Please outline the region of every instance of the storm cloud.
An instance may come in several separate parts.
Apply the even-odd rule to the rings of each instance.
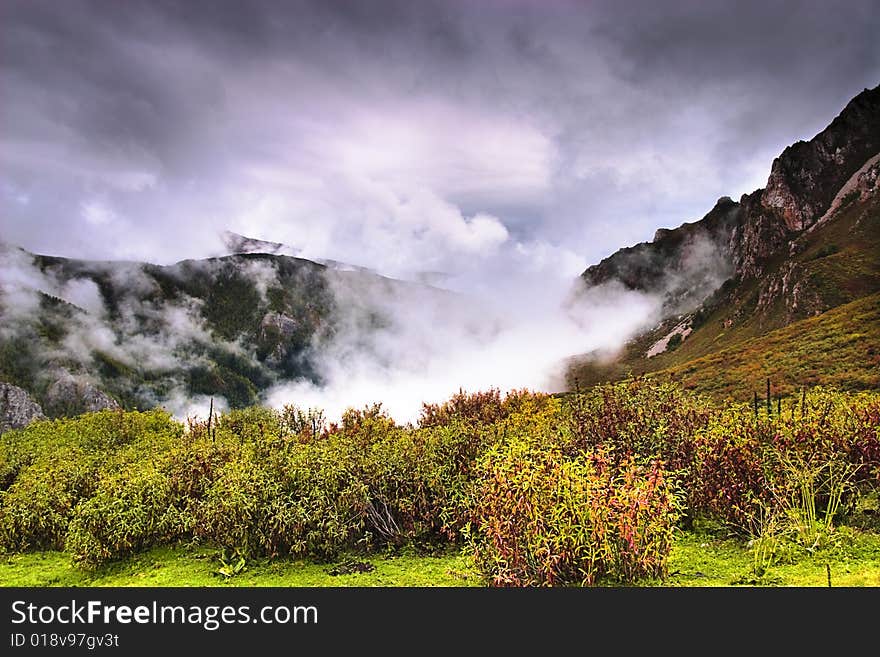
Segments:
[[[821,130],[852,96],[880,79],[879,19],[873,2],[676,2],[254,2],[55,2],[2,0],[0,23],[0,169],[0,226],[4,239],[37,252],[77,257],[137,259],[163,263],[220,252],[219,232],[226,229],[295,246],[306,256],[338,259],[403,277],[424,270],[462,274],[469,285],[523,266],[567,278],[626,243],[650,239],[654,229],[701,217],[721,194],[736,197],[764,184],[772,159],[785,145]]]

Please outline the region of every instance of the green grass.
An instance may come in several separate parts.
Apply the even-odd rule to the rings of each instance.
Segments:
[[[803,387],[824,386],[845,390],[875,390],[880,388],[880,294],[874,294],[757,337],[746,340],[706,355],[656,369],[648,366],[655,359],[631,366],[621,362],[603,363],[594,362],[577,367],[569,375],[572,388],[575,376],[580,386],[586,387],[625,378],[629,375],[643,375],[680,383],[684,388],[709,395],[717,401],[749,401],[754,391],[763,396],[767,377],[771,379],[773,397],[797,395]]]
[[[369,572],[335,575],[328,574],[334,565],[297,560],[258,560],[250,562],[244,571],[230,578],[215,573],[221,565],[217,558],[217,550],[201,547],[178,546],[155,548],[131,558],[94,570],[83,570],[73,565],[68,554],[61,552],[39,552],[0,556],[0,582],[5,586],[192,586],[199,587],[222,586],[287,586],[296,587],[355,586],[410,587],[433,586],[474,586],[482,584],[479,575],[472,569],[466,556],[456,553],[433,556],[405,554],[394,556],[358,556],[357,561],[371,564],[375,569]]]
[[[660,585],[686,587],[751,586],[762,585],[810,587],[828,587],[826,564],[830,566],[832,586],[856,587],[865,586],[880,586],[880,534],[846,529],[841,530],[840,547],[797,559],[794,563],[782,563],[771,566],[765,578],[757,579],[752,572],[752,555],[747,542],[740,538],[728,538],[701,532],[682,533],[675,542],[669,560],[669,577]]]
[[[462,587],[483,586],[483,581],[465,554],[449,552],[436,556],[409,554],[387,556],[349,557],[376,567],[373,571],[332,576],[329,572],[335,564],[296,560],[260,560],[249,563],[246,570],[230,578],[215,574],[218,568],[217,551],[203,546],[182,546],[154,548],[135,557],[91,571],[77,568],[65,552],[40,552],[0,556],[0,582],[5,586],[43,587],[48,586],[183,586],[206,587],[220,586],[361,587]],[[762,580],[755,579],[751,571],[752,555],[745,539],[727,536],[722,530],[678,532],[669,559],[669,575],[666,580],[646,583],[653,586],[700,587],[752,586],[761,585],[813,587],[827,587],[826,563],[831,568],[832,586],[880,586],[880,534],[843,527],[838,547],[809,556],[803,556],[795,562],[774,565]]]
[[[801,387],[820,385],[852,390],[880,389],[880,294],[875,294],[740,344],[653,374],[660,378],[679,382],[686,388],[709,394],[717,400],[732,399],[738,401],[748,401],[754,391],[762,392],[767,378],[771,378],[773,396],[797,394]]]

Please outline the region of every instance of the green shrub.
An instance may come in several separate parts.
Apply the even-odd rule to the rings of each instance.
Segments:
[[[756,563],[767,563],[782,531],[787,543],[817,550],[861,495],[880,488],[880,397],[876,393],[844,394],[819,388],[768,416],[742,404],[720,409],[674,386],[637,379],[562,398],[523,391],[458,394],[443,404],[425,405],[419,427],[398,425],[379,405],[345,412],[339,423],[328,424],[319,410],[244,408],[213,417],[209,433],[207,421],[190,421],[187,430],[163,412],[104,411],[71,419],[39,422],[0,437],[0,550],[67,549],[81,565],[92,566],[153,546],[190,538],[204,540],[232,554],[331,558],[343,550],[467,541],[486,577],[500,585],[591,584],[600,581],[630,582],[664,575],[672,524],[703,516],[760,539]]]
[[[479,568],[494,585],[517,586],[593,584],[600,580],[632,582],[645,577],[664,576],[676,516],[674,496],[657,462],[646,468],[628,459],[616,468],[602,450],[567,457],[561,446],[524,439],[515,439],[489,451],[481,463],[483,475],[474,513],[475,526],[470,533],[471,545]]]
[[[183,440],[162,436],[155,436],[136,442],[117,454],[101,473],[92,495],[82,499],[75,509],[70,521],[66,545],[76,562],[89,566],[120,558],[152,546],[172,542],[190,535],[194,522],[195,507],[204,499],[207,490],[222,468],[238,456],[238,446],[225,433],[217,440],[189,436]]]
[[[503,399],[499,390],[494,388],[487,391],[471,393],[460,390],[448,400],[440,404],[423,404],[419,424],[422,428],[441,426],[457,421],[487,425],[499,422],[515,412],[522,412],[527,409],[537,410],[551,398],[547,395],[523,389],[509,391]]]
[[[184,535],[190,523],[184,509],[180,505],[182,501],[174,495],[170,479],[150,460],[136,465],[131,464],[121,472],[102,479],[94,495],[78,505],[70,522],[66,545],[75,562],[88,566],[97,566],[109,560],[120,558],[154,545],[169,543]]]
[[[210,440],[205,436],[184,441],[172,447],[161,465],[163,473],[168,477],[173,493],[176,497],[186,499],[193,505],[204,497],[208,488],[217,477],[221,469],[232,460],[238,458],[239,446],[227,436],[221,433],[215,440]]]
[[[195,528],[196,535],[225,547],[237,549],[248,555],[311,555],[321,557],[331,556],[353,541],[361,527],[366,503],[365,485],[353,476],[357,454],[353,450],[329,441],[316,444],[291,444],[288,449],[267,453],[253,444],[244,448],[237,459],[222,467],[217,478],[206,490],[204,503],[199,506]]]
[[[105,473],[119,467],[118,455],[127,451],[135,454],[127,460],[135,460],[166,449],[177,440],[182,428],[163,411],[138,412],[102,411],[69,419],[33,423],[23,430],[6,434],[2,438],[6,489],[0,492],[0,547],[9,550],[64,549],[69,524],[78,505],[93,495]]]
[[[21,471],[8,489],[0,493],[0,547],[14,551],[49,549],[58,550],[64,549],[67,527],[76,505],[93,491],[100,463],[98,457],[76,447],[65,447],[53,453],[42,455]]]
[[[446,410],[434,415],[434,420],[418,432],[418,436],[425,444],[425,462],[430,464],[427,473],[433,506],[431,513],[434,534],[452,541],[463,539],[462,531],[470,524],[480,482],[477,462],[488,450],[504,442],[508,435],[550,436],[564,428],[563,409],[560,400],[542,394],[525,391],[513,391],[506,396],[492,422],[488,423],[478,420],[485,412],[475,410],[467,404],[460,404],[462,398],[457,396],[439,408]],[[470,400],[487,400],[493,396],[471,395]],[[448,413],[455,403],[457,411]]]

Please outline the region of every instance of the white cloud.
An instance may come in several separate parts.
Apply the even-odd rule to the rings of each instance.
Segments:
[[[59,288],[56,295],[57,296],[74,305],[97,317],[102,317],[105,311],[103,299],[99,289],[95,282],[89,279],[83,278],[77,278],[69,281]]]
[[[117,218],[116,214],[106,203],[99,200],[84,201],[81,205],[81,215],[87,223],[93,226],[102,226],[112,222]]]
[[[347,407],[359,408],[379,401],[399,422],[416,421],[423,402],[441,402],[461,388],[474,391],[497,387],[503,390],[523,388],[549,391],[563,389],[562,375],[565,359],[574,354],[618,348],[629,335],[652,322],[660,303],[647,295],[610,287],[593,290],[568,310],[544,298],[558,299],[564,291],[551,287],[521,291],[521,295],[490,300],[461,297],[435,297],[413,289],[411,295],[393,296],[379,288],[364,287],[348,288],[335,286],[342,313],[339,329],[330,343],[323,345],[316,355],[324,383],[319,386],[306,381],[281,382],[266,394],[267,403],[278,408],[290,402],[301,407],[323,407],[331,418],[338,418]],[[365,333],[357,317],[368,308],[378,309],[392,322],[374,333]]]

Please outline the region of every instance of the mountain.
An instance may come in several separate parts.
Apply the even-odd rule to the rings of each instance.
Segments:
[[[824,130],[812,139],[789,146],[773,162],[766,187],[741,197],[738,203],[725,196],[699,221],[657,231],[653,241],[622,249],[582,273],[582,288],[587,289],[614,281],[659,299],[661,308],[656,325],[640,334],[612,357],[587,353],[573,360],[568,374],[571,384],[585,385],[635,374],[661,372],[674,378],[700,359],[707,379],[725,375],[724,359],[708,357],[749,347],[754,354],[762,338],[789,326],[791,341],[807,339],[810,318],[880,292],[880,86],[859,93]],[[858,388],[880,386],[880,377],[862,374],[876,366],[877,338],[876,313],[868,326],[857,324],[855,312],[837,318],[836,326],[842,343],[850,336],[866,350],[860,355],[851,353],[852,378],[837,377],[836,383]],[[772,376],[781,380],[788,376],[773,354],[764,354],[765,367],[755,367],[757,377]],[[754,381],[748,380],[738,390],[724,389],[724,396],[751,397]],[[810,376],[801,383],[822,382],[823,376]],[[819,350],[839,346],[825,342],[814,346]],[[699,378],[690,377],[691,387],[700,387]]]
[[[195,402],[214,397],[221,406],[244,407],[265,400],[275,385],[293,380],[322,384],[327,371],[346,378],[370,357],[370,376],[384,376],[391,361],[402,358],[417,368],[426,349],[441,353],[454,338],[440,329],[456,324],[456,336],[492,335],[498,324],[487,306],[426,284],[447,276],[442,272],[423,272],[416,283],[386,278],[364,268],[333,261],[313,261],[296,256],[301,252],[284,244],[225,233],[229,255],[162,266],[147,263],[87,261],[40,255],[0,242],[0,432],[42,416],[55,417],[104,408],[145,408],[161,404],[180,415]],[[808,383],[830,383],[849,388],[880,388],[880,89],[860,92],[814,139],[791,145],[773,163],[766,186],[736,200],[723,196],[701,220],[657,231],[652,241],[622,249],[583,272],[575,298],[603,285],[622,286],[652,298],[658,310],[651,325],[613,354],[595,353],[574,356],[567,371],[570,385],[590,385],[638,373],[665,377],[721,397],[748,398],[767,376],[773,380],[773,394],[787,394]]]
[[[370,349],[370,336],[396,322],[394,303],[425,306],[447,302],[450,295],[438,289],[342,267],[334,267],[278,253],[283,246],[239,237],[232,246],[241,253],[201,260],[187,260],[168,266],[134,262],[78,260],[34,254],[13,246],[0,244],[0,371],[0,420],[10,427],[44,414],[53,418],[107,407],[144,408],[162,404],[179,411],[187,401],[200,395],[222,397],[231,408],[255,404],[275,383],[296,379],[321,383],[319,363],[325,352],[357,334],[361,349]]]
[[[226,248],[230,254],[258,253],[275,254],[281,254],[290,250],[282,243],[266,241],[241,235],[231,231],[222,231],[221,238]],[[288,255],[299,255],[296,251]]]
[[[250,254],[254,253],[295,256],[302,256],[302,250],[279,242],[267,241],[249,237],[228,230],[221,233],[221,238],[227,251],[231,254]],[[375,270],[363,266],[355,265],[331,259],[313,258],[311,261],[329,268],[344,271],[356,271],[379,275]]]

